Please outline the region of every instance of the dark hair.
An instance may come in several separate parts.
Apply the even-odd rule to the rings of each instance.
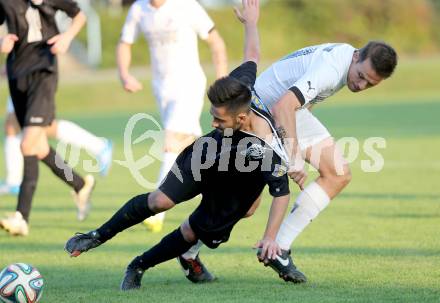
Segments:
[[[213,106],[218,107],[226,107],[229,112],[235,113],[242,109],[249,110],[252,95],[250,89],[243,83],[237,79],[231,76],[227,76],[217,80],[210,86],[207,94],[210,101]]]
[[[397,64],[398,58],[395,50],[389,45],[384,42],[380,41],[370,41],[364,47],[359,50],[360,62],[362,62],[368,58],[370,58],[373,68],[378,75],[384,78],[388,78],[393,73],[395,68]]]

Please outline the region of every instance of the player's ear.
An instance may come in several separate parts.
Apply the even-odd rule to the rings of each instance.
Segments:
[[[244,123],[247,118],[248,114],[244,112],[239,113],[236,117],[236,121],[240,123]]]
[[[360,55],[359,50],[355,50],[353,54],[353,60],[351,60],[355,63],[357,63],[359,61],[360,57]]]

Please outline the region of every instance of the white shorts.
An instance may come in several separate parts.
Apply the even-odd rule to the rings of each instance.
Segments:
[[[15,113],[14,107],[12,101],[11,97],[9,96],[7,100],[7,114]]]
[[[175,86],[167,85],[167,87],[153,84],[153,89],[160,112],[162,123],[165,130],[197,136],[203,135],[200,124],[200,118],[203,107],[206,83],[206,78],[202,81],[195,81],[189,85],[180,84]]]
[[[301,109],[296,112],[296,129],[299,145],[301,150],[303,151],[309,147],[315,145],[331,136],[329,132],[325,126],[307,109]]]

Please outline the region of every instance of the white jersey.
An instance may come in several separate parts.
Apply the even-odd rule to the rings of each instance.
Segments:
[[[138,0],[131,7],[122,30],[121,41],[131,44],[135,42],[139,32],[143,33],[149,45],[154,82],[166,84],[169,81],[173,83],[196,81],[205,77],[199,61],[197,41],[197,36],[206,41],[210,32],[214,27],[214,23],[203,8],[194,0],[167,0],[163,5],[158,8],[153,7],[148,0]]]
[[[320,102],[338,91],[346,85],[348,72],[352,59],[355,48],[348,44],[344,44],[328,43],[309,47],[298,50],[276,62],[263,72],[256,80],[255,89],[262,101],[269,109],[289,90],[293,91],[304,108],[311,104]]]

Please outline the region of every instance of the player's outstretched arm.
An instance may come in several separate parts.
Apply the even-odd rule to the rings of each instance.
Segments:
[[[242,10],[237,9],[239,8],[234,8],[235,13],[240,22],[244,23],[245,31],[244,62],[249,61],[253,61],[256,63],[258,63],[260,55],[260,49],[258,29],[257,27],[259,16],[259,0],[242,0],[242,6],[243,6]]]
[[[287,209],[289,203],[290,195],[289,194],[282,196],[278,197],[274,197],[272,203],[270,210],[269,217],[265,232],[263,239],[256,243],[256,248],[261,248],[261,252],[258,257],[262,260],[266,258],[275,259],[277,255],[281,255],[281,249],[275,240],[279,229],[282,222]]]
[[[74,18],[73,16],[72,22],[68,29],[63,33],[55,36],[48,40],[48,44],[53,46],[50,49],[53,54],[62,54],[66,53],[72,41],[76,36],[85,24],[87,19],[83,12],[79,12]]]

